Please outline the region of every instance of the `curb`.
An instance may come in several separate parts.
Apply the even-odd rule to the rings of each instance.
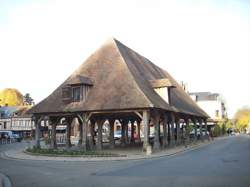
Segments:
[[[0,187],[12,187],[10,180],[7,176],[2,173],[0,173]]]
[[[6,152],[3,152],[4,157],[6,157],[10,159],[22,160],[41,161],[48,161],[67,162],[91,162],[110,161],[123,161],[134,160],[153,159],[165,157],[169,157],[177,154],[182,153],[189,151],[191,151],[210,144],[216,141],[207,141],[202,143],[201,142],[193,145],[191,145],[185,148],[183,148],[174,152],[170,152],[169,154],[168,150],[162,151],[162,154],[160,154],[160,152],[147,156],[148,155],[131,156],[130,158],[129,156],[125,157],[91,157],[87,158],[81,157],[50,157],[44,156],[44,159],[28,158],[24,158],[16,157],[11,155]],[[28,154],[26,154],[32,157],[36,157],[37,156],[32,156]],[[72,158],[72,160],[69,160],[69,158]],[[75,159],[78,158],[78,160]],[[60,159],[55,159],[58,158]]]

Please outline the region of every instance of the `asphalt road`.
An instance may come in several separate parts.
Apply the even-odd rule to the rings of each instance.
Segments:
[[[94,162],[72,162],[50,161],[31,161],[0,158],[0,172],[9,176],[13,186],[19,187],[25,187],[29,186],[42,187],[56,186],[60,187],[67,186],[73,187],[82,186],[86,187],[90,186],[93,187],[97,186],[108,187],[116,186],[117,187],[134,186],[139,187],[154,186],[158,186],[162,187],[167,186],[203,187],[210,186],[232,187],[250,186],[250,136],[242,135],[237,136],[233,136],[214,141],[213,143],[195,150],[189,151],[172,156],[145,160],[131,161],[116,161]],[[21,144],[14,144],[12,145],[0,145],[0,151],[14,148]]]

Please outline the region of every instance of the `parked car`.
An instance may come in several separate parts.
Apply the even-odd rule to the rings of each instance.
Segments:
[[[11,131],[0,131],[0,138],[11,139],[13,140],[14,139],[18,141],[19,142],[21,142],[22,138],[19,134],[15,134]]]
[[[202,135],[205,136],[206,135],[206,131],[209,136],[209,134],[208,130],[207,132],[206,129],[203,128],[202,131]],[[195,130],[193,129],[190,133],[190,137],[193,137],[195,134]],[[198,127],[197,131],[197,135],[199,138],[200,134],[200,130]]]
[[[15,138],[13,136],[13,132],[11,131],[0,131],[0,137],[5,138]]]
[[[232,136],[235,136],[236,134],[233,130],[231,133]]]
[[[119,131],[115,131],[114,135],[114,139],[117,140],[119,140],[121,137],[121,130],[117,130]]]

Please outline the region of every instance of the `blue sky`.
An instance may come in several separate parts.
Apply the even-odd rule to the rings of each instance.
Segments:
[[[222,93],[227,103],[230,116],[239,108],[245,105],[250,105],[250,1],[198,1],[130,0],[125,1],[111,0],[102,1],[94,0],[89,1],[77,0],[52,0],[48,1],[38,0],[0,0],[0,63],[1,67],[0,80],[0,89],[7,87],[15,87],[23,93],[29,92],[37,102],[44,98],[49,94],[63,81],[92,53],[109,37],[114,37],[168,71],[178,82],[183,81],[187,83],[190,91],[208,91]]]

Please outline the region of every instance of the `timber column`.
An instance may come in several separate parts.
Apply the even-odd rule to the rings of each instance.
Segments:
[[[167,115],[168,114],[164,113],[163,120],[163,148],[166,148],[168,143],[167,130],[168,120]]]
[[[180,123],[178,118],[177,117],[175,122],[176,126],[176,144],[179,145],[180,145],[181,141],[180,128]]]
[[[140,131],[141,120],[138,120],[137,123],[137,132],[138,138],[138,142],[141,142]]]
[[[99,119],[97,120],[96,121],[98,128],[97,145],[96,143],[96,146],[97,150],[102,150],[103,146],[102,139],[102,129],[104,120]]]
[[[87,138],[88,138],[87,136],[88,132],[87,123],[88,123],[87,119],[87,115],[85,114],[83,114],[82,117],[82,131],[81,129],[82,135],[82,148],[85,150],[87,150]]]
[[[201,119],[197,120],[199,121],[199,124],[200,136],[201,141],[203,141],[203,137],[202,126],[202,120]]]
[[[123,120],[120,120],[121,126],[121,145],[124,146],[126,145],[126,126],[128,122],[129,121],[125,119],[121,119]]]
[[[93,119],[91,120],[90,121],[89,131],[90,130],[89,145],[91,150],[94,148],[95,142],[95,122]]]
[[[66,129],[66,149],[70,149],[71,145],[71,138],[70,140],[71,134],[71,126],[72,120],[69,116],[67,119],[66,117],[66,126],[67,124]]]
[[[175,117],[173,112],[171,112],[170,117],[171,131],[171,140],[170,145],[173,146],[176,144],[175,137],[175,126],[174,128]]]
[[[56,119],[50,118],[49,121],[50,124],[51,122],[51,148],[53,149],[57,149],[56,134],[56,128],[58,120]]]
[[[129,140],[128,131],[128,119],[125,125],[125,144],[129,144]]]
[[[35,120],[35,148],[40,148],[41,147],[40,144],[40,131],[41,123],[40,125],[41,121],[41,116],[40,118],[36,117],[35,116],[34,122]]]
[[[158,112],[155,112],[153,118],[154,127],[155,131],[154,141],[153,150],[155,151],[159,151],[160,149],[160,116]]]
[[[210,141],[210,136],[209,138],[208,132],[207,121],[208,120],[204,119],[205,129],[205,133],[207,137],[208,141]]]
[[[143,118],[144,134],[143,147],[143,151],[145,152],[147,151],[147,147],[150,145],[149,142],[149,128],[150,130],[149,124],[149,120],[150,116],[149,111],[143,111]]]
[[[79,136],[78,145],[80,149],[82,146],[83,136],[83,132],[82,121],[80,120],[78,120],[79,124]]]
[[[194,125],[194,140],[197,141],[197,121],[194,117],[192,120],[192,121]]]
[[[114,124],[115,120],[113,119],[109,119],[109,128],[110,126],[109,131],[109,136],[110,144],[110,148],[114,148],[115,147],[114,132]]]
[[[190,130],[189,125],[189,119],[187,118],[184,119],[186,125],[185,126],[185,138],[186,142],[185,143],[186,145],[189,144],[190,140],[190,135],[189,128]]]
[[[87,124],[88,126],[87,114],[85,113],[81,114],[83,115],[79,114],[77,115],[80,123],[80,136],[78,144],[78,146],[84,150],[87,150],[88,141],[87,140],[88,136],[87,138],[88,131]]]
[[[167,134],[168,138],[167,136],[168,142],[168,146],[171,146],[172,142],[172,135],[171,128],[170,119],[171,119],[170,117],[167,123]]]
[[[134,133],[134,124],[135,120],[131,120],[130,123],[131,121],[131,141],[129,142],[134,143],[135,142]]]

